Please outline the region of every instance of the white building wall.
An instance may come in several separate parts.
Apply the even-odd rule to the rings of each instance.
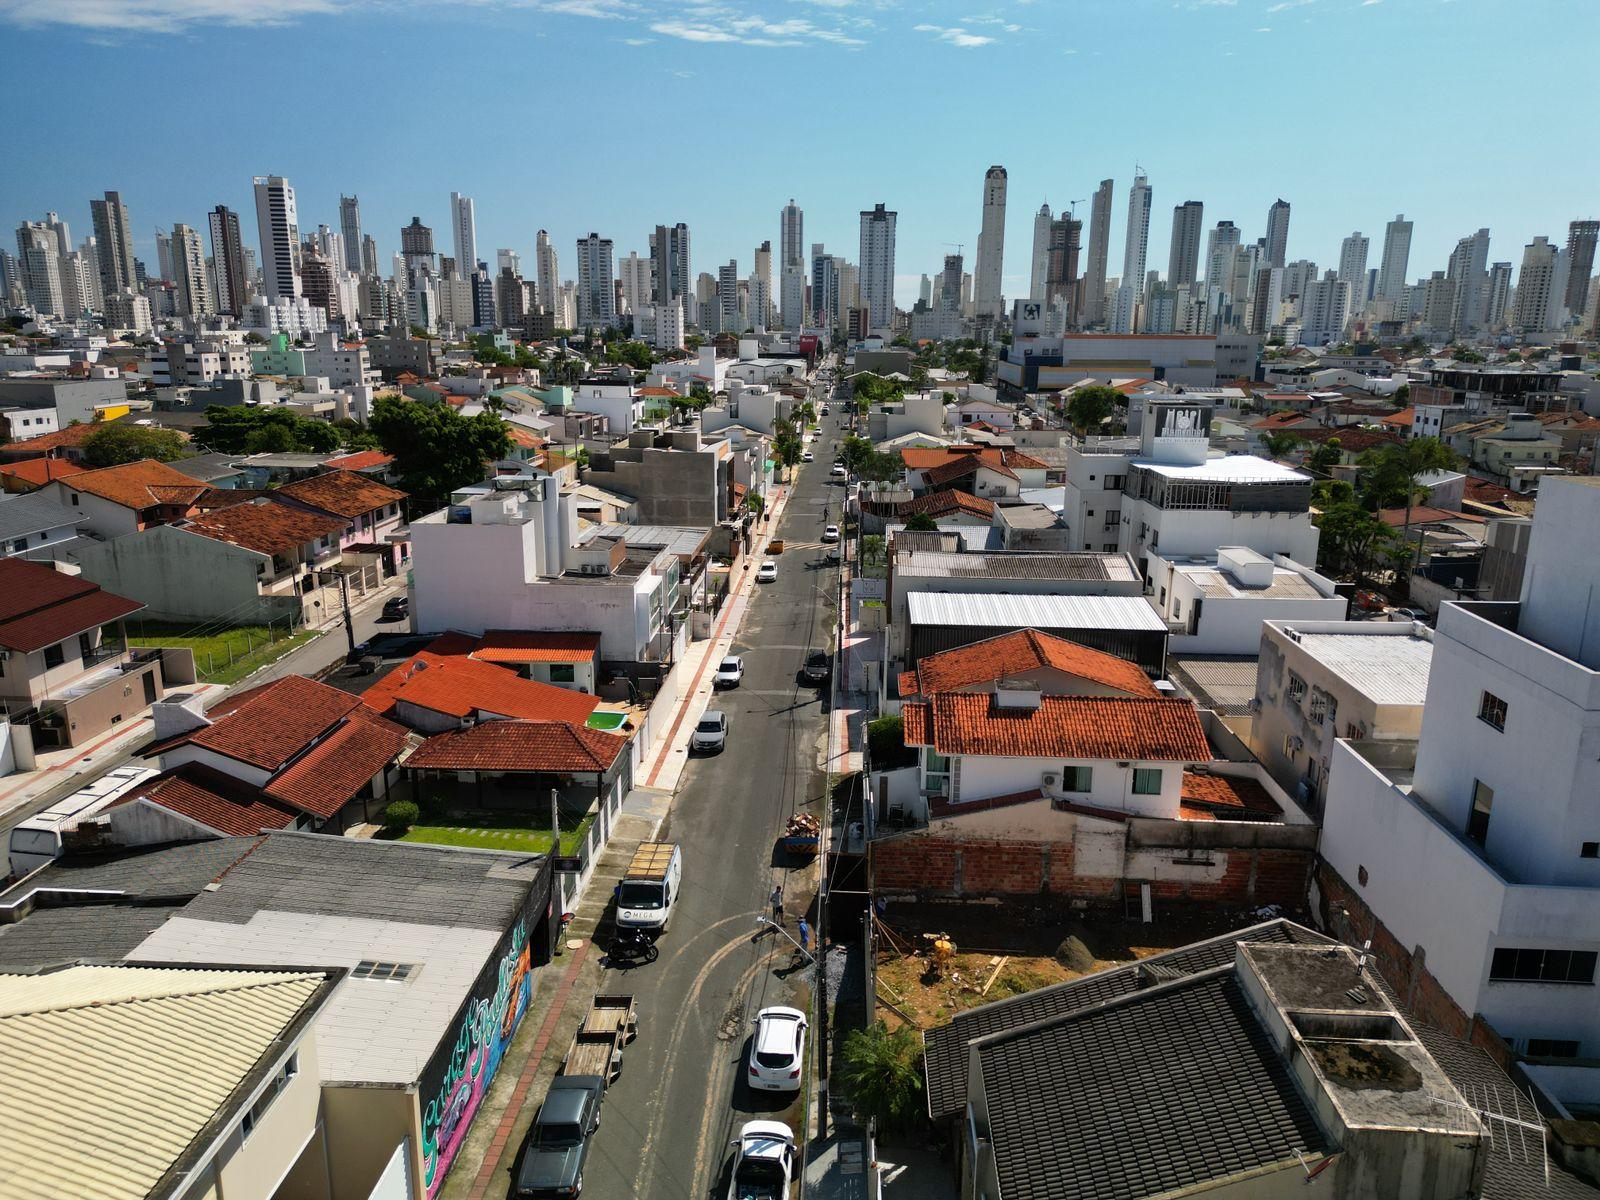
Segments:
[[[1074,803],[1163,818],[1176,818],[1179,809],[1184,763],[1136,761],[1125,767],[1114,760],[1051,759],[1035,757],[1000,757],[960,755],[953,799],[957,802],[969,802],[1040,789],[1043,773],[1053,772],[1059,777],[1064,767],[1090,766],[1092,789],[1086,793],[1061,791],[1059,786],[1050,793]],[[1162,789],[1159,795],[1134,795],[1132,789],[1134,769],[1151,768],[1162,770]]]

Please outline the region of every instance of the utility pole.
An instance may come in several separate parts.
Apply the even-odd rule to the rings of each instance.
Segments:
[[[559,855],[559,819],[558,815],[559,807],[557,789],[551,787],[550,794],[552,833],[552,845],[551,852],[552,856]]]
[[[350,607],[348,577],[342,570],[337,573],[339,581],[343,615],[347,636],[349,651],[353,657],[357,648],[353,625],[353,621]]]

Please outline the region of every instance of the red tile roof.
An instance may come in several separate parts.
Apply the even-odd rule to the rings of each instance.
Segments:
[[[525,679],[504,668],[463,656],[424,651],[374,685],[360,699],[379,713],[391,714],[395,704],[403,703],[463,720],[480,714],[528,720],[552,720],[583,723],[599,704],[595,696]]]
[[[513,444],[528,449],[536,449],[544,445],[545,441],[532,431],[514,422],[505,422],[505,428],[506,434]]]
[[[335,814],[404,750],[409,736],[404,728],[358,706],[335,731],[267,783],[265,794],[328,819]]]
[[[1350,426],[1336,428],[1319,428],[1297,429],[1293,431],[1307,441],[1322,444],[1334,439],[1339,441],[1341,452],[1358,453],[1380,446],[1403,443],[1404,439],[1399,435],[1387,429],[1367,429]]]
[[[1380,419],[1380,423],[1386,427],[1397,428],[1408,428],[1413,426],[1415,422],[1415,407],[1408,407]]]
[[[560,720],[491,720],[460,730],[437,735],[424,741],[403,763],[406,768],[561,773],[600,773],[610,769],[628,743],[629,739]]]
[[[284,553],[324,537],[336,536],[344,529],[344,521],[281,504],[257,501],[223,507],[190,519],[180,527],[190,532],[264,554]]]
[[[923,470],[922,479],[923,486],[930,489],[941,488],[948,484],[975,474],[981,467],[1014,480],[1018,478],[1014,472],[1000,461],[987,461],[976,456],[959,456],[939,465]]]
[[[25,653],[38,650],[145,608],[145,604],[106,591],[79,576],[69,575],[42,564],[16,557],[0,558],[0,647]]]
[[[145,756],[162,753],[182,745],[195,745],[266,771],[279,771],[361,705],[360,698],[301,676],[287,676],[231,696],[208,712],[212,723],[150,747]]]
[[[363,471],[392,464],[394,457],[377,449],[360,451],[328,459],[326,465],[334,469],[350,471]]]
[[[149,458],[134,462],[88,471],[73,477],[70,486],[75,491],[91,494],[130,509],[140,510],[157,505],[174,505],[188,508],[209,488],[165,464]]]
[[[636,395],[644,397],[677,397],[681,398],[682,394],[675,389],[668,387],[650,386],[637,389]]]
[[[485,634],[471,654],[472,659],[493,663],[581,663],[593,661],[598,655],[601,634],[581,632],[553,632],[491,631]]]
[[[944,692],[926,701],[905,704],[903,711],[906,745],[930,745],[941,754],[1070,759],[1105,759],[1174,762],[1209,762],[1212,755],[1193,703],[1189,700],[1109,697],[1042,697],[1036,709],[1001,708],[990,694]]]
[[[374,510],[406,499],[407,494],[355,471],[337,470],[286,484],[275,490],[275,496],[288,497],[302,504],[350,519],[357,518]]]
[[[1296,412],[1283,412],[1272,414],[1254,423],[1252,428],[1256,430],[1274,431],[1286,428],[1304,425],[1315,426],[1315,420],[1304,413]]]
[[[1448,522],[1464,522],[1482,524],[1485,518],[1477,515],[1425,505],[1413,505],[1410,514],[1410,527]],[[1378,510],[1378,517],[1386,525],[1392,528],[1402,528],[1407,526],[1407,513],[1404,507]]]
[[[1042,668],[1052,668],[1137,697],[1157,698],[1161,695],[1142,669],[1124,659],[1031,629],[1002,634],[967,646],[927,656],[915,668],[901,674],[901,696],[926,695],[963,689],[978,683],[994,682]]]
[[[85,473],[88,469],[63,458],[38,457],[0,466],[0,477],[7,477],[36,488],[54,480]]]
[[[1185,771],[1182,778],[1181,801],[1183,805],[1196,807],[1209,814],[1220,814],[1226,817],[1239,818],[1247,815],[1280,817],[1283,810],[1264,786],[1255,779]]]
[[[257,789],[212,769],[196,764],[187,764],[174,771],[156,777],[120,797],[112,807],[144,800],[224,836],[251,836],[267,829],[285,828],[295,820],[295,813],[266,801]]]
[[[939,447],[905,447],[900,452],[902,460],[908,470],[926,471],[954,463],[966,463],[974,460],[995,469],[1008,470],[1012,468],[1041,470],[1047,468],[1047,464],[1018,450],[1002,447],[980,446],[973,443]]]
[[[100,427],[100,423],[79,422],[54,432],[12,442],[6,448],[8,452],[27,451],[38,454],[70,447],[80,447]]]
[[[900,503],[898,507],[898,515],[903,518],[922,513],[936,518],[957,513],[964,513],[988,520],[992,519],[995,507],[994,502],[957,489],[947,489]]]

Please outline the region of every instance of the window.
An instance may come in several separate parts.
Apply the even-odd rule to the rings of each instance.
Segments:
[[[1578,1058],[1580,1043],[1576,1040],[1566,1039],[1528,1038],[1525,1052],[1529,1057]]]
[[[45,648],[43,655],[45,668],[49,669],[63,665],[65,659],[63,644],[58,643]]]
[[[1158,768],[1135,768],[1133,772],[1132,792],[1136,795],[1159,795],[1162,787],[1162,770]]]
[[[564,664],[556,663],[550,665],[550,682],[555,683],[575,683],[575,664]]]
[[[1081,793],[1088,793],[1092,791],[1092,767],[1083,765],[1069,765],[1064,767],[1062,775],[1062,790],[1066,792]]]
[[[369,979],[383,981],[403,981],[409,978],[416,968],[415,964],[408,964],[370,960],[363,960],[351,971],[350,979]]]
[[[1503,731],[1508,709],[1507,702],[1487,691],[1483,691],[1480,702],[1479,719],[1497,730]]]
[[[1108,475],[1105,480],[1104,486],[1106,490],[1112,490],[1121,491],[1125,483],[1125,476],[1117,475]]]
[[[930,747],[924,747],[924,765],[925,787],[931,794],[943,794],[948,793],[950,766],[950,761],[948,757],[938,753]]]
[[[1086,510],[1086,517],[1095,517],[1095,511],[1091,509]]]
[[[1317,688],[1312,688],[1308,716],[1311,721],[1319,726],[1324,724],[1327,715],[1328,699],[1327,694]]]
[[[1494,796],[1494,790],[1480,780],[1475,780],[1471,810],[1469,814],[1466,832],[1467,837],[1481,846],[1485,845]]]
[[[1594,841],[1588,841],[1582,843],[1580,851],[1580,857],[1589,859],[1600,858],[1600,842]]]
[[[1306,689],[1306,682],[1291,670],[1288,677],[1288,698],[1292,703],[1299,704],[1305,695]]]
[[[78,506],[80,503],[79,493],[73,492],[70,495],[70,501],[73,506]]]
[[[243,1137],[248,1138],[256,1125],[262,1118],[277,1096],[298,1073],[297,1053],[292,1053],[281,1068],[267,1085],[242,1119],[240,1129]]]
[[[1364,723],[1347,723],[1345,736],[1347,740],[1361,740],[1365,738],[1367,732]]]
[[[28,544],[26,536],[13,541],[11,547],[13,552],[20,553],[26,550]]]
[[[1544,949],[1498,948],[1492,953],[1490,981],[1516,981],[1554,983],[1593,984],[1597,952]]]

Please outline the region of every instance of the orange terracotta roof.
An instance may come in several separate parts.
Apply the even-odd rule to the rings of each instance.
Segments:
[[[274,502],[257,501],[228,505],[192,518],[179,527],[187,531],[263,554],[283,553],[325,537],[336,536],[344,529],[344,521]]]
[[[1451,522],[1484,523],[1484,518],[1477,515],[1425,505],[1413,505],[1410,514],[1410,526]],[[1378,510],[1378,517],[1386,525],[1392,528],[1402,528],[1407,526],[1407,513],[1404,507]]]
[[[339,728],[272,779],[263,790],[268,795],[327,819],[338,811],[402,752],[409,738],[406,729],[359,707],[350,712]]]
[[[903,502],[898,505],[898,516],[905,517],[920,514],[938,517],[960,512],[980,517],[986,520],[992,519],[995,508],[994,502],[957,489],[947,489]]]
[[[1032,629],[1003,634],[967,646],[927,656],[913,669],[901,675],[901,696],[926,695],[963,689],[978,683],[994,682],[1042,668],[1051,668],[1136,697],[1159,698],[1161,694],[1140,667],[1116,656]]]
[[[295,812],[268,802],[259,790],[203,765],[191,763],[156,777],[119,797],[112,807],[144,800],[224,836],[251,836],[268,829],[285,828],[295,820]]]
[[[530,449],[537,449],[545,444],[543,440],[531,431],[512,422],[505,422],[506,434],[513,444]]]
[[[1380,423],[1386,427],[1405,428],[1412,427],[1415,422],[1415,409],[1410,406],[1381,419]]]
[[[37,488],[54,480],[85,473],[88,469],[66,459],[58,458],[38,457],[0,466],[0,476]]]
[[[363,703],[380,712],[389,714],[398,702],[463,720],[484,715],[529,720],[585,721],[599,703],[595,696],[523,678],[502,667],[459,655],[422,653],[392,672],[362,696]]]
[[[1042,696],[1037,709],[1002,708],[989,693],[942,692],[925,701],[904,705],[906,745],[930,745],[941,754],[1179,762],[1208,762],[1212,756],[1193,702],[1185,699]]]
[[[330,468],[349,471],[362,471],[377,467],[387,466],[393,463],[394,457],[379,450],[369,449],[328,459],[326,465]]]
[[[1386,429],[1367,429],[1349,426],[1337,428],[1311,428],[1295,431],[1306,440],[1321,444],[1333,439],[1338,439],[1342,452],[1361,452],[1379,446],[1402,443],[1404,439],[1398,434]]]
[[[485,634],[471,654],[472,659],[494,663],[590,663],[598,657],[601,634],[584,632],[491,631]]]
[[[194,745],[267,771],[279,771],[361,705],[360,699],[330,686],[301,676],[287,676],[231,696],[207,712],[213,723],[153,745],[144,752],[146,757],[161,754],[182,745]]]
[[[353,519],[390,504],[403,501],[407,494],[357,472],[348,470],[337,470],[286,484],[275,490],[274,496],[285,496],[308,506],[346,518]]]
[[[40,650],[81,632],[85,632],[144,608],[143,603],[108,592],[80,576],[67,574],[47,565],[16,557],[0,558],[0,647],[21,652]]]
[[[1315,425],[1314,420],[1304,413],[1292,412],[1273,413],[1252,425],[1255,430],[1263,430],[1272,431],[1289,427],[1303,425]]]
[[[167,465],[150,458],[134,462],[85,472],[72,478],[71,489],[88,493],[130,509],[139,510],[158,505],[189,506],[206,491],[207,487]]]
[[[443,733],[425,740],[401,765],[416,769],[471,770],[558,773],[601,773],[610,769],[629,742],[627,738],[588,728],[581,724],[557,720],[491,720],[460,730]]]
[[[41,454],[61,448],[82,446],[86,440],[102,427],[104,423],[79,422],[53,432],[13,442],[6,447],[9,452],[26,451]]]
[[[675,389],[669,387],[651,386],[637,389],[636,395],[643,397],[668,397],[681,398],[682,394]]]
[[[960,456],[951,459],[944,464],[923,470],[922,485],[930,489],[939,488],[974,474],[980,469],[987,469],[1013,480],[1017,479],[1016,474],[1002,463],[974,456]]]
[[[1184,805],[1197,807],[1208,813],[1220,813],[1226,818],[1251,814],[1263,816],[1281,816],[1283,810],[1264,786],[1255,779],[1185,771],[1182,778],[1181,800]]]

